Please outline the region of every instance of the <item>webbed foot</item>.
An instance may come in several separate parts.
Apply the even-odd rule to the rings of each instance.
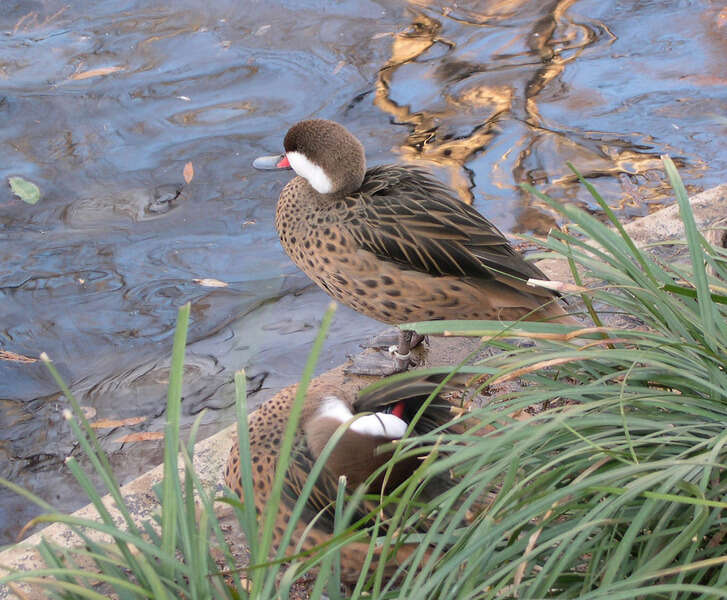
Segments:
[[[344,372],[348,374],[379,376],[386,376],[405,371],[411,366],[415,364],[411,356],[411,349],[420,344],[424,337],[410,331],[388,330],[371,339],[371,345],[375,348],[388,347],[388,352],[378,350],[374,352],[367,350],[352,358],[352,364],[344,368]],[[394,335],[399,344],[391,344],[394,340]]]

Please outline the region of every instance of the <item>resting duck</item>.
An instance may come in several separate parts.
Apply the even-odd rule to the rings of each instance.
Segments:
[[[557,291],[526,286],[527,279],[547,279],[543,272],[516,252],[502,233],[475,209],[457,200],[450,189],[422,170],[411,166],[385,165],[366,169],[365,151],[359,140],[340,124],[328,120],[315,119],[298,122],[287,133],[284,140],[285,154],[278,157],[261,157],[252,164],[258,168],[291,168],[298,174],[282,190],[277,205],[275,224],[282,246],[296,265],[335,299],[372,318],[391,324],[445,319],[546,320],[578,324],[559,304]],[[387,374],[408,368],[413,332],[402,330],[393,363],[387,367],[361,368],[352,372],[368,374]]]
[[[390,383],[374,391],[361,393],[355,398],[334,386],[314,380],[308,388],[303,411],[298,427],[294,452],[287,474],[273,536],[273,547],[277,550],[308,474],[329,439],[340,425],[359,413],[369,413],[355,420],[335,446],[309,498],[291,541],[290,554],[300,541],[302,550],[308,550],[327,541],[332,536],[339,475],[345,475],[350,489],[362,484],[377,469],[391,458],[391,451],[377,452],[378,447],[401,438],[417,411],[442,380],[441,376],[422,376],[414,379]],[[249,414],[248,423],[256,513],[261,517],[269,501],[282,439],[298,386],[290,386]],[[463,377],[457,383],[447,384],[437,398],[433,399],[413,428],[414,434],[424,434],[453,420],[452,407],[456,404],[447,396],[461,396]],[[341,551],[342,580],[355,583],[368,550],[368,543],[354,542],[345,546]],[[244,502],[241,478],[239,446],[235,442],[230,453],[225,474],[225,483]],[[421,464],[421,457],[416,456],[397,463],[387,482],[387,490],[394,489]],[[441,492],[452,483],[448,475],[433,478],[419,495],[420,499]],[[417,544],[402,544],[386,568],[387,572],[394,569],[416,549]],[[369,486],[368,493],[379,494],[384,479],[380,476]],[[377,507],[368,502],[354,518],[359,518]],[[449,431],[460,431],[462,426],[450,425]],[[314,518],[315,524],[305,531]]]

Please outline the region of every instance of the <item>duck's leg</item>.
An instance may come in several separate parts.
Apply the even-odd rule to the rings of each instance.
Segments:
[[[411,362],[411,350],[424,340],[424,336],[417,334],[410,330],[400,330],[399,337],[398,346],[390,346],[389,353],[393,356],[395,372],[403,372],[408,368]]]
[[[426,337],[407,330],[399,330],[397,334],[398,344],[389,345],[393,339],[386,334],[375,342],[378,347],[388,337],[387,343],[383,345],[388,347],[388,352],[376,352],[366,351],[352,358],[352,364],[344,369],[347,374],[385,376],[405,371],[412,363],[410,351],[423,341]]]

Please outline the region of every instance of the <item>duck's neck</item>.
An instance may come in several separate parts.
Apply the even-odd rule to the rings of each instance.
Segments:
[[[328,193],[322,193],[316,190],[310,183],[310,182],[304,179],[305,196],[307,207],[315,211],[328,207],[345,197],[346,194],[340,191]]]

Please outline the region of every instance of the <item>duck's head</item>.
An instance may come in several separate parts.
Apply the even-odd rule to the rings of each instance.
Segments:
[[[366,166],[364,149],[360,141],[343,126],[335,122],[322,119],[312,119],[299,122],[288,130],[284,140],[285,155],[273,157],[260,157],[254,161],[253,166],[260,169],[281,168],[291,168],[302,177],[320,194],[344,194],[352,192],[360,188],[365,174]]]

